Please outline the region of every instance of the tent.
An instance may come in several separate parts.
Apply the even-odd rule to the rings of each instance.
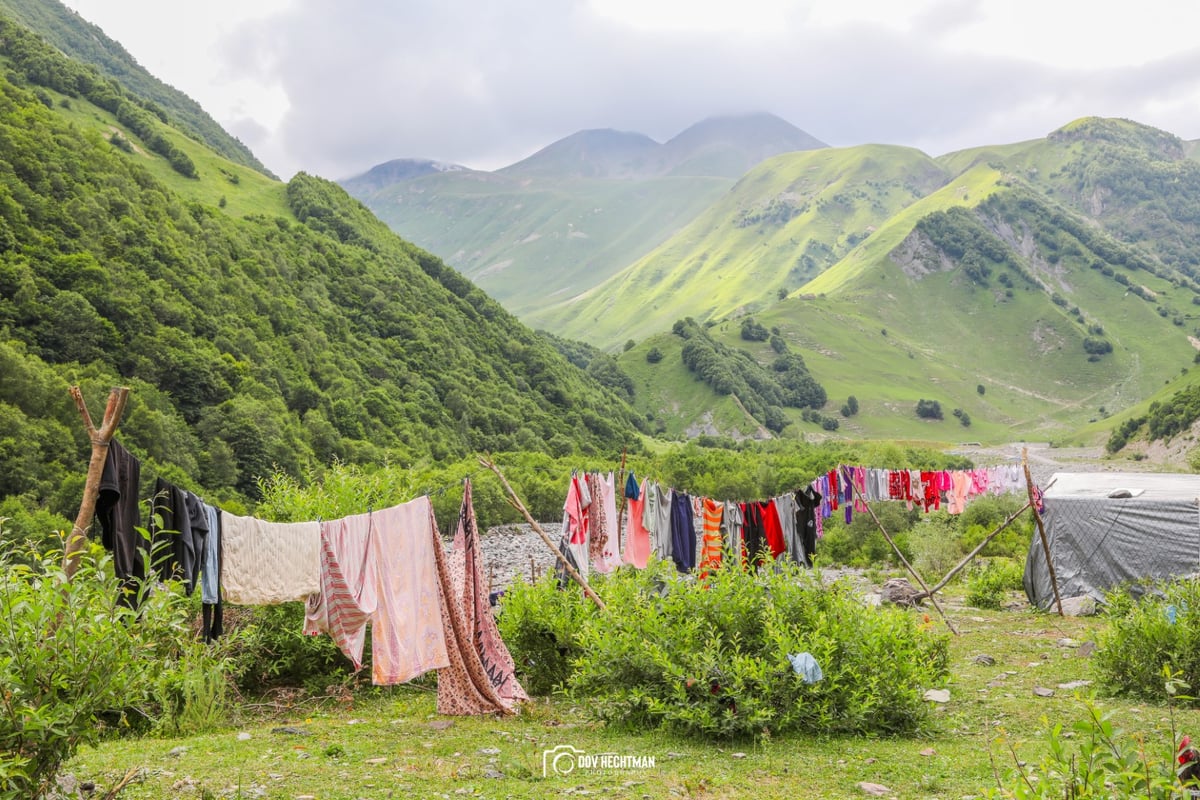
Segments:
[[[1200,474],[1102,473],[1058,473],[1045,493],[1043,517],[1059,590],[1063,599],[1088,595],[1101,602],[1106,591],[1122,583],[1152,579],[1165,579],[1200,573]],[[1031,604],[1045,610],[1053,608],[1054,596],[1042,542],[1035,531],[1028,553],[1024,575],[1024,587]]]

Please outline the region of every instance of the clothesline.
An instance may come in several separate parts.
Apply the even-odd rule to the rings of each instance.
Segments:
[[[811,566],[817,540],[823,537],[823,521],[842,507],[847,525],[855,512],[868,511],[867,501],[898,500],[929,513],[946,505],[948,514],[962,513],[969,499],[984,493],[999,494],[1022,490],[1020,466],[1008,464],[967,470],[929,470],[887,469],[840,465],[799,488],[766,500],[742,502],[720,501],[679,491],[648,478],[639,484],[631,471],[624,490],[627,508],[617,511],[614,473],[572,473],[564,505],[560,555],[586,578],[590,569],[608,573],[621,563],[644,569],[651,553],[674,562],[681,573],[698,569],[702,576],[719,567],[727,555],[749,565],[786,556],[799,565]],[[701,543],[698,560],[696,543],[698,531]]]

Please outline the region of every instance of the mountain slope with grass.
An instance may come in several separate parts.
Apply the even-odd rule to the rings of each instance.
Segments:
[[[829,415],[839,419],[838,435],[904,437],[949,441],[1023,437],[1062,438],[1085,426],[1089,443],[1101,439],[1106,417],[1155,393],[1188,371],[1196,354],[1197,296],[1191,264],[1200,262],[1190,249],[1194,218],[1187,195],[1200,171],[1174,136],[1125,121],[1092,119],[1070,124],[1043,140],[952,154],[936,161],[948,176],[946,184],[902,206],[819,275],[781,300],[762,290],[758,307],[718,308],[698,302],[715,282],[694,265],[663,293],[636,306],[613,302],[635,325],[673,296],[692,296],[688,308],[719,337],[769,365],[783,345],[801,355],[830,398],[819,419],[787,411],[793,422],[782,435],[829,435],[821,423]],[[638,404],[664,399],[644,414],[662,413],[671,404],[661,388],[639,385]],[[752,313],[754,324],[771,332],[771,342],[746,340],[741,325]],[[942,419],[916,414],[919,400],[937,401]],[[700,232],[719,228],[739,233],[728,212]],[[843,417],[838,411],[853,394],[858,412]],[[766,209],[779,193],[764,190],[758,203]],[[782,278],[779,270],[755,276],[759,284]],[[634,372],[635,349],[620,358]],[[688,391],[674,378],[667,378],[674,394]],[[603,314],[584,320],[603,326]]]
[[[108,37],[100,28],[90,23],[56,0],[0,0],[0,13],[5,13],[70,58],[94,67],[105,77],[116,81],[127,91],[162,113],[180,132],[201,142],[229,161],[270,177],[275,177],[241,141],[227,132],[196,102],[180,91],[164,83],[146,70],[117,42]]]
[[[90,99],[34,84],[26,88],[0,76],[0,81],[0,375],[0,496],[67,514],[76,503],[89,448],[66,386],[80,382],[94,408],[113,384],[133,387],[120,438],[144,462],[143,479],[160,475],[218,498],[244,501],[258,496],[258,480],[278,469],[299,477],[332,461],[416,463],[485,451],[601,452],[639,446],[639,425],[624,400],[566,360],[552,346],[436,257],[398,238],[369,211],[331,182],[300,173],[285,186],[225,160],[161,122],[146,123],[144,139]],[[6,75],[18,75],[36,41],[22,40],[19,26],[2,19]],[[258,213],[236,215],[212,191],[223,184],[226,191],[261,191],[269,199]],[[196,169],[196,177],[183,176],[147,140],[155,136],[173,143]],[[45,51],[49,86],[76,63]]]
[[[759,114],[703,120],[662,145],[640,134],[606,130],[582,131],[557,142],[515,164],[491,173],[412,159],[382,165],[341,183],[403,237],[439,254],[526,322],[547,328],[546,305],[586,291],[660,244],[720,197],[747,168],[777,153],[824,146],[819,141],[774,116]]]
[[[800,287],[839,260],[897,212],[945,183],[949,175],[920,151],[893,146],[867,145],[853,148],[832,148],[782,155],[760,164],[676,236],[602,285],[557,304],[546,313],[545,327],[572,336],[587,335],[606,347],[631,336],[634,340],[670,326],[675,319],[690,315],[701,321],[760,311]]]

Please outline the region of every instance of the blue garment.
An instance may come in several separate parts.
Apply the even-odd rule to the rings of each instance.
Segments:
[[[685,493],[675,492],[671,500],[670,533],[672,548],[671,555],[680,573],[686,573],[694,569],[696,562],[696,537],[691,498]]]
[[[823,680],[823,673],[819,665],[811,654],[806,652],[796,654],[788,654],[787,657],[791,663],[794,671],[797,675],[801,676],[805,683],[811,684]]]
[[[625,486],[625,498],[635,500],[640,499],[640,488],[633,471],[631,470],[628,475]]]
[[[216,604],[219,600],[219,563],[220,541],[218,509],[205,502],[202,506],[207,521],[208,533],[205,539],[200,579],[202,598],[202,602],[206,604]]]

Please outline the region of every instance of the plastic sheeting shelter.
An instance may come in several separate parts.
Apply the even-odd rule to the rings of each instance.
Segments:
[[[1105,591],[1124,582],[1172,578],[1200,572],[1200,475],[1137,473],[1058,473],[1044,495],[1044,524],[1061,595],[1064,599],[1086,595],[1102,602]],[[1045,610],[1054,607],[1054,594],[1042,544],[1035,530],[1028,553],[1024,575],[1024,587],[1031,604]]]

